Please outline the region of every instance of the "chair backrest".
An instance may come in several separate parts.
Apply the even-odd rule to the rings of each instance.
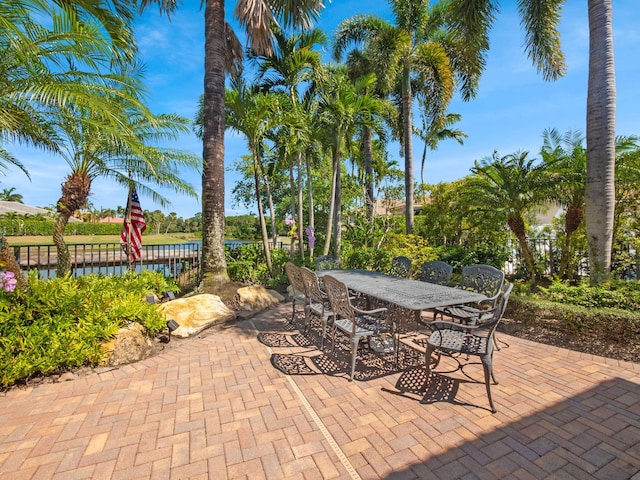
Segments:
[[[292,295],[301,294],[306,296],[305,287],[302,279],[302,275],[299,267],[291,262],[287,262],[285,265],[285,271],[290,284],[292,288]]]
[[[320,288],[319,280],[315,272],[312,271],[306,267],[301,267],[300,270],[302,281],[304,285],[307,298],[312,302],[317,303],[324,303],[325,295]]]
[[[458,287],[467,290],[473,291],[485,295],[491,300],[495,301],[500,293],[504,282],[504,273],[493,266],[487,265],[472,265],[463,267],[462,272],[461,281]]]
[[[398,256],[392,259],[391,270],[391,274],[395,276],[400,277],[407,278],[410,273],[412,265],[412,260],[405,256]]]
[[[334,314],[342,318],[350,319],[355,322],[355,314],[349,298],[349,291],[345,284],[330,275],[324,275],[323,278],[324,288],[329,301],[330,307]]]
[[[510,294],[513,288],[513,283],[505,283],[500,293],[496,306],[493,311],[493,315],[486,320],[477,322],[477,325],[482,329],[489,329],[491,334],[497,327],[502,318],[507,306]]]
[[[324,270],[339,269],[341,268],[341,263],[340,259],[334,256],[330,255],[322,255],[324,256],[319,256],[314,259],[315,270],[318,271]]]
[[[452,274],[453,269],[452,266],[445,262],[437,260],[435,261],[429,261],[422,264],[419,280],[440,285],[448,285]]]

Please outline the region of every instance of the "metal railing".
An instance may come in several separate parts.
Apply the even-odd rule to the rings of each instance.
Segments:
[[[130,264],[119,243],[73,244],[68,245],[71,264],[71,274],[75,277],[91,273],[107,275],[114,275],[121,274],[130,269],[140,272],[146,270],[161,271],[165,276],[172,277],[180,286],[188,286],[197,283],[199,276],[201,253],[201,245],[199,242],[153,245],[143,245],[141,249],[141,258]],[[56,271],[58,254],[56,246],[52,244],[17,246],[12,247],[17,262],[25,273],[36,268],[41,278],[48,279],[56,276]]]

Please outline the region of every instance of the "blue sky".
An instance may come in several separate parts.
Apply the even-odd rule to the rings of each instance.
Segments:
[[[432,183],[453,181],[468,174],[475,161],[490,155],[495,149],[502,155],[526,149],[535,157],[540,149],[543,129],[556,127],[561,133],[571,129],[585,131],[588,61],[588,34],[587,1],[568,0],[565,5],[561,26],[562,42],[568,69],[566,76],[555,82],[545,82],[524,54],[523,40],[514,0],[503,0],[491,37],[491,48],[477,97],[468,103],[455,98],[448,111],[462,114],[462,121],[455,126],[468,134],[463,146],[454,141],[442,142],[437,151],[428,153],[425,169],[425,182]],[[149,104],[155,113],[177,113],[190,119],[194,117],[199,96],[203,89],[203,17],[199,1],[185,1],[169,22],[154,9],[149,10],[139,22],[137,36],[142,60],[145,65]],[[636,0],[614,0],[614,38],[617,82],[617,133],[623,135],[640,135],[640,65],[638,53],[640,49],[640,8]],[[65,162],[38,150],[16,147],[11,150],[28,169],[32,178],[31,183],[18,169],[9,169],[6,176],[0,176],[0,189],[15,187],[23,196],[25,204],[52,207],[60,196],[60,185],[69,171]],[[390,10],[386,2],[366,2],[350,0],[334,0],[324,9],[318,26],[331,37],[339,21],[357,14],[376,14],[390,19]],[[98,180],[93,184],[91,200],[94,208],[115,208],[126,203],[127,191],[118,185]],[[171,201],[171,206],[162,209],[165,213],[174,212],[186,219],[201,210],[200,200],[162,191]],[[225,163],[230,169],[235,159],[246,153],[244,138],[228,132],[225,141]],[[255,209],[233,205],[230,192],[238,176],[231,170],[225,175],[227,215],[256,213]],[[172,147],[202,154],[201,144],[194,135],[183,135]],[[418,139],[414,144],[415,172],[419,178],[422,146]],[[143,209],[153,210],[161,208],[146,197],[140,197]],[[399,145],[389,147],[390,158],[404,164],[399,154]],[[184,177],[200,191],[201,180],[196,173]],[[227,15],[230,19],[235,2],[227,2]]]

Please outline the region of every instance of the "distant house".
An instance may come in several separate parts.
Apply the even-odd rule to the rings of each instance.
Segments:
[[[55,218],[56,212],[38,207],[29,206],[18,202],[8,201],[0,201],[0,216],[5,215],[8,213],[14,213],[20,215],[41,215],[52,218]],[[72,222],[82,222],[78,218],[71,217],[69,221]]]
[[[406,202],[401,200],[383,198],[377,200],[374,205],[374,214],[378,216],[405,215]],[[416,214],[422,211],[423,206],[421,202],[416,201],[414,204],[414,213]]]
[[[106,217],[98,219],[98,223],[123,224],[124,220],[123,218],[119,217],[112,217],[108,216],[110,217]]]

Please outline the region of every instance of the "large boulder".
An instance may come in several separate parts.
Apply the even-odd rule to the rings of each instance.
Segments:
[[[269,290],[262,286],[249,286],[238,289],[237,296],[239,307],[247,311],[257,312],[276,305],[283,301],[284,297],[274,290]]]
[[[120,329],[116,334],[114,339],[105,344],[104,348],[107,354],[106,365],[115,366],[124,365],[142,360],[148,356],[153,347],[151,340],[146,336],[144,327],[140,324],[134,322],[127,326]]]
[[[159,304],[158,308],[165,313],[167,320],[175,320],[180,326],[171,333],[173,335],[184,338],[194,335],[200,332],[210,326],[236,319],[236,313],[227,307],[222,301],[219,296],[210,294],[200,294],[192,296],[185,297]]]

